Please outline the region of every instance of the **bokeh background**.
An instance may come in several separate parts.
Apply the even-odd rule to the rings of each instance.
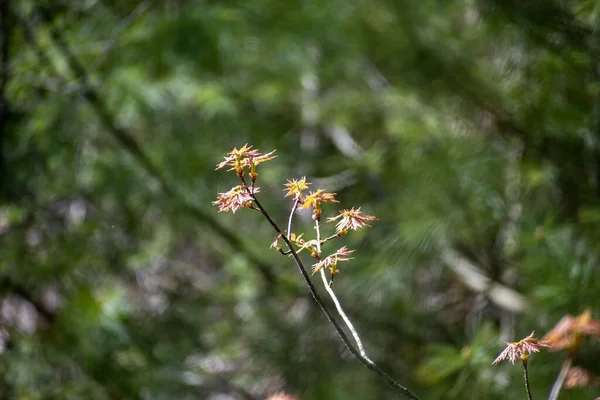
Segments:
[[[278,158],[260,166],[261,199],[276,221],[284,226],[292,202],[282,197],[285,180],[305,176],[316,186],[337,193],[341,208],[356,206],[379,220],[339,242],[357,250],[354,261],[341,265],[334,287],[362,337],[369,354],[385,370],[424,399],[525,399],[521,366],[491,364],[508,340],[519,340],[535,330],[540,338],[565,315],[600,314],[600,1],[596,0],[219,0],[46,0],[2,0],[0,8],[0,397],[4,399],[264,399],[280,390],[299,399],[391,399],[400,397],[349,354],[312,299],[293,262],[269,248],[275,234],[258,212],[220,213],[210,202],[237,183],[234,173],[214,169],[228,150],[249,143],[264,152],[277,149]],[[529,365],[533,397],[546,399],[566,357],[563,351],[532,356]],[[578,363],[600,376],[598,340],[582,343]],[[561,392],[560,399],[592,399],[600,395],[600,387],[590,385]],[[313,235],[309,217],[299,214],[295,231]],[[325,208],[325,217],[337,214],[338,205]]]

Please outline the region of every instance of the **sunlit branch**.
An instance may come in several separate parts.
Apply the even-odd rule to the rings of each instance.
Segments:
[[[369,359],[364,357],[354,346],[346,334],[327,307],[314,286],[307,271],[298,254],[294,249],[290,240],[282,231],[263,207],[254,194],[253,196],[255,205],[257,206],[269,223],[286,244],[302,276],[306,283],[313,298],[334,328],[348,350],[365,366],[376,374],[381,379],[396,389],[409,399],[420,400],[417,396],[408,389],[397,382]],[[242,181],[250,192],[250,189],[242,176]]]
[[[548,400],[557,400],[567,375],[572,363],[572,360],[569,356],[565,361],[554,383],[549,396]]]
[[[320,273],[324,286],[334,303],[339,314],[342,318],[346,324],[348,328],[352,334],[362,357],[367,361],[372,364],[374,363],[367,355],[362,343],[361,339],[349,318],[348,318],[341,305],[331,285],[328,283],[325,271],[325,268],[321,268]],[[315,222],[315,226],[317,238],[317,251],[320,256],[321,253],[321,236],[319,220],[318,218]]]

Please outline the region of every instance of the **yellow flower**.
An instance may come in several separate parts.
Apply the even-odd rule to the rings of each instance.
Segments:
[[[311,184],[312,183],[306,182],[306,176],[299,180],[293,179],[288,181],[288,183],[284,185],[286,187],[284,191],[288,190],[284,197],[294,196],[294,199],[299,199],[301,196],[303,191],[308,189]]]
[[[339,203],[335,198],[335,193],[326,193],[323,189],[319,189],[315,192],[312,192],[308,195],[305,198],[300,206],[300,208],[306,209],[311,207],[311,206],[315,208],[319,208],[320,203],[324,202]]]
[[[273,154],[275,150],[265,154],[261,154],[257,149],[252,149],[251,145],[246,144],[239,149],[235,148],[227,154],[222,162],[217,165],[216,169],[220,169],[226,166],[230,166],[230,170],[235,170],[240,178],[245,175],[245,168],[250,167],[250,176],[254,182],[257,176],[256,170],[256,166],[263,162],[268,161],[276,157]]]

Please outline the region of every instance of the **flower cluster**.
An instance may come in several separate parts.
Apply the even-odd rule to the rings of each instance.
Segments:
[[[557,351],[566,350],[569,356],[565,362],[566,374],[560,373],[563,377],[558,386],[554,385],[553,392],[556,387],[559,392],[563,382],[566,389],[581,388],[600,382],[600,378],[591,371],[580,365],[571,365],[571,361],[577,358],[577,354],[584,342],[584,338],[600,338],[600,321],[592,318],[591,311],[588,309],[578,316],[565,315],[541,340],[533,337],[534,332],[525,338],[517,342],[507,342],[507,346],[492,363],[496,364],[503,360],[508,360],[514,363],[518,358],[522,361],[525,373],[526,388],[529,400],[531,398],[528,381],[527,363],[529,354],[538,352],[545,347],[550,351]]]
[[[566,350],[570,353],[575,353],[581,345],[585,337],[593,337],[600,338],[600,321],[592,318],[589,308],[580,315],[576,317],[569,315],[564,316],[543,338],[550,343],[550,351],[555,351]]]
[[[549,344],[545,341],[533,337],[534,333],[533,331],[529,336],[517,342],[506,342],[507,346],[493,362],[494,365],[504,360],[508,360],[514,364],[515,360],[519,359],[526,363],[529,354],[538,352],[543,348],[549,347]]]
[[[375,216],[363,215],[360,208],[342,209],[338,215],[327,219],[327,222],[333,222],[337,221],[336,228],[336,234],[327,238],[319,240],[304,240],[301,235],[297,236],[293,234],[290,237],[291,241],[298,247],[298,252],[305,250],[309,251],[314,259],[315,258],[319,261],[314,264],[312,269],[313,274],[320,271],[325,268],[329,270],[332,278],[339,273],[337,266],[339,261],[347,261],[353,258],[347,257],[355,251],[350,250],[345,246],[339,249],[334,253],[322,259],[320,249],[321,245],[337,237],[343,236],[350,230],[356,230],[362,227],[369,226],[368,221],[376,220]],[[315,222],[320,220],[323,212],[322,203],[340,203],[335,197],[335,193],[326,192],[322,189],[318,189],[307,194],[304,193],[312,183],[307,182],[305,176],[300,179],[294,179],[285,184],[286,197],[293,197],[300,209],[312,209],[312,218]]]
[[[217,164],[217,170],[228,166],[230,171],[235,171],[242,183],[223,193],[219,193],[217,199],[213,204],[219,207],[219,212],[230,211],[234,213],[243,208],[262,210],[255,196],[260,190],[255,185],[258,175],[256,168],[259,164],[275,158],[274,151],[262,154],[250,145],[246,144],[239,149],[235,148],[226,155],[223,161]],[[331,240],[345,235],[348,231],[370,226],[368,222],[376,220],[375,216],[364,215],[360,208],[341,209],[338,215],[327,219],[327,222],[336,222],[335,234],[324,239],[320,239],[320,233],[317,239],[309,240],[303,239],[302,234],[298,235],[290,233],[289,239],[297,248],[297,253],[306,250],[318,261],[312,266],[313,273],[328,269],[332,277],[339,273],[338,262],[345,261],[352,259],[349,255],[355,251],[344,246],[325,258],[321,258],[321,246]],[[293,209],[312,209],[312,219],[318,223],[323,215],[323,203],[340,203],[335,197],[337,193],[331,193],[321,189],[308,192],[311,183],[307,181],[305,176],[299,179],[288,180],[284,187],[285,197],[292,197],[295,203]],[[288,254],[278,245],[283,233],[279,232],[271,246],[275,248],[281,253]],[[251,179],[251,185],[246,184],[245,177],[247,173]]]
[[[349,210],[344,209],[340,211],[338,215],[334,217],[328,218],[328,222],[340,220],[336,225],[336,231],[339,236],[345,234],[349,230],[356,230],[361,227],[370,226],[366,221],[372,221],[377,219],[374,216],[362,215],[360,207],[356,210],[353,208]]]
[[[349,250],[345,245],[334,253],[330,255],[316,263],[312,265],[313,274],[319,271],[324,268],[328,268],[330,273],[332,277],[339,273],[337,266],[338,261],[348,261],[354,258],[348,256],[356,250]]]
[[[242,180],[242,184],[234,187],[228,191],[223,193],[219,193],[216,201],[211,203],[219,207],[219,212],[228,211],[234,213],[242,208],[253,208],[253,202],[255,199],[255,194],[259,192],[259,188],[254,185],[258,176],[256,169],[257,165],[275,158],[274,151],[265,154],[261,154],[257,149],[252,149],[252,147],[246,144],[239,149],[235,148],[225,156],[223,161],[217,165],[216,170],[229,166],[231,170],[236,171],[237,176]],[[244,178],[247,169],[249,169],[249,175],[253,184],[248,187]]]
[[[335,193],[326,193],[323,189],[319,189],[313,192],[305,196],[305,197],[300,204],[300,209],[306,209],[313,208],[312,218],[316,221],[321,218],[322,212],[321,203],[339,203],[339,201],[335,199]]]
[[[258,175],[256,172],[256,166],[262,163],[277,157],[273,155],[275,151],[274,150],[266,154],[262,154],[256,149],[252,149],[252,147],[246,144],[239,149],[235,148],[224,157],[224,161],[218,164],[216,169],[220,169],[226,166],[230,166],[230,170],[235,170],[239,178],[244,177],[246,168],[250,168],[249,176],[254,183]]]
[[[307,182],[305,176],[299,180],[293,179],[288,181],[288,183],[284,185],[285,187],[284,191],[288,191],[286,192],[285,197],[295,196],[294,197],[295,200],[299,200],[301,198],[303,191],[307,190],[311,183]]]
[[[217,200],[211,203],[219,207],[219,212],[228,211],[234,213],[241,208],[247,207],[252,208],[252,203],[255,194],[261,190],[257,187],[241,185],[238,185],[227,192],[219,193]]]
[[[542,338],[549,343],[549,350],[554,352],[564,350],[568,353],[570,358],[577,358],[586,339],[591,338],[600,339],[600,320],[592,319],[591,310],[588,309],[578,316],[566,315]],[[569,389],[588,386],[600,381],[600,379],[591,371],[581,366],[576,366],[569,367],[565,382],[565,388]]]

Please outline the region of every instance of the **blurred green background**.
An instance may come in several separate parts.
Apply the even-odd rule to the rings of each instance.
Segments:
[[[490,365],[507,340],[518,340],[534,330],[540,338],[567,313],[578,315],[588,307],[597,319],[600,313],[600,0],[220,0],[51,0],[1,0],[0,4],[0,399],[263,399],[280,390],[301,399],[391,399],[400,397],[350,355],[315,304],[291,260],[268,248],[275,234],[258,212],[221,213],[210,203],[238,182],[233,173],[214,169],[225,153],[248,142],[264,152],[277,149],[278,158],[260,166],[261,200],[279,224],[285,225],[291,202],[283,197],[283,183],[305,175],[316,186],[337,193],[341,208],[359,207],[379,220],[339,242],[357,250],[354,261],[341,265],[334,287],[362,337],[370,357],[423,399],[525,399],[521,366]],[[529,359],[533,397],[546,399],[566,355],[545,352]],[[581,347],[590,370],[600,375],[598,343],[590,340]],[[559,399],[592,399],[600,395],[599,386],[562,391]],[[301,213],[294,228],[312,238],[311,220]],[[324,216],[335,216],[339,207],[328,206]]]

